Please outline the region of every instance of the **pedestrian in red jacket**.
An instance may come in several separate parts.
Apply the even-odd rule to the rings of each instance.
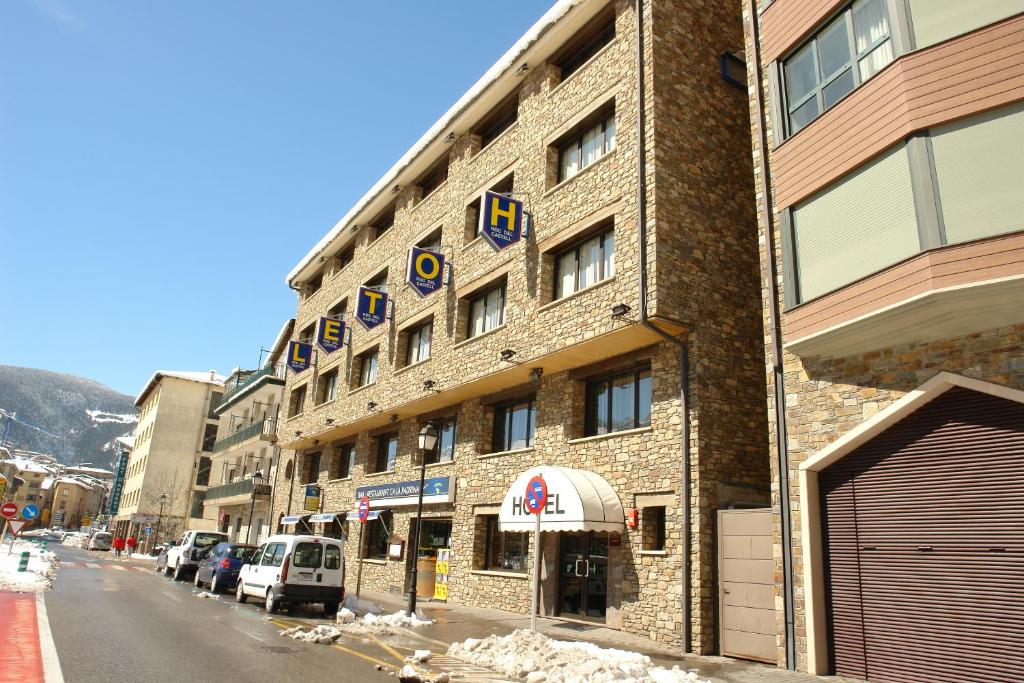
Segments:
[[[131,557],[137,545],[137,539],[132,535],[127,538],[125,542],[127,550],[128,557]]]
[[[116,557],[120,557],[121,553],[125,547],[125,539],[122,537],[116,537],[112,543],[112,548]]]

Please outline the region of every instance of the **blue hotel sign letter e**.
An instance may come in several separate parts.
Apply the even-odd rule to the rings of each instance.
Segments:
[[[481,234],[496,248],[500,250],[517,243],[522,237],[523,204],[519,201],[487,190],[483,196],[481,218]]]
[[[357,296],[356,316],[368,330],[377,327],[385,321],[387,313],[388,294],[375,289],[360,286]]]
[[[318,328],[317,343],[326,353],[330,353],[340,348],[343,344],[345,332],[345,322],[336,319],[327,317],[321,317],[319,323]]]
[[[291,341],[288,350],[288,358],[287,363],[289,368],[296,373],[300,372],[310,367],[312,354],[312,345],[296,341]]]
[[[407,273],[407,281],[420,296],[426,296],[442,288],[444,276],[443,272],[445,259],[443,254],[416,247],[411,247],[410,252]]]

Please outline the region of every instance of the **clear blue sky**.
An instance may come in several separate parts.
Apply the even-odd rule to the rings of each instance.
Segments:
[[[155,369],[228,371],[235,365],[252,366],[296,307],[294,295],[283,282],[286,273],[445,110],[552,4],[553,0],[390,2],[207,0],[156,2],[120,0],[3,0],[0,4],[0,328],[0,363],[76,373],[135,395]]]

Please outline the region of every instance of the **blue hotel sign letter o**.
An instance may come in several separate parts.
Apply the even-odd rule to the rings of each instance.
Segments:
[[[288,350],[287,364],[290,369],[297,373],[309,368],[311,364],[312,350],[312,345],[296,341],[291,341]]]
[[[501,250],[518,242],[522,237],[523,204],[519,201],[487,190],[483,195],[481,217],[481,233],[496,249]]]
[[[377,327],[386,320],[388,297],[387,293],[360,285],[357,296],[356,316],[367,330]]]
[[[426,296],[441,289],[443,284],[445,259],[443,254],[416,247],[411,247],[410,252],[407,273],[407,281],[420,296]]]

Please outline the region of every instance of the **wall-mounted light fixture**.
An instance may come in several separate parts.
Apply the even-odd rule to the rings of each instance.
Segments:
[[[325,425],[331,426],[334,423],[334,419],[329,417],[325,418]]]
[[[423,388],[426,390],[433,390],[436,385],[436,381],[432,379],[428,379],[423,381]]]
[[[611,312],[612,318],[621,318],[629,314],[631,310],[631,307],[623,303],[618,303],[612,307]]]
[[[500,357],[502,361],[509,361],[516,355],[516,351],[509,348],[507,348],[500,351]]]
[[[371,401],[367,403],[367,410],[373,412],[371,411],[375,410],[378,404],[375,402]]]
[[[529,64],[524,62],[516,71],[515,74],[517,76],[522,76],[524,75],[529,71]]]
[[[296,430],[294,434],[296,438],[301,437],[301,436],[303,432]]]
[[[392,187],[391,191],[393,192],[391,193],[397,193],[401,191],[401,186],[396,184],[396,185]]]
[[[537,367],[530,370],[530,375],[531,380],[535,381],[539,381],[543,374],[543,368]]]
[[[452,131],[444,138],[444,142],[447,143],[451,143],[455,141],[456,139],[456,134]]]

